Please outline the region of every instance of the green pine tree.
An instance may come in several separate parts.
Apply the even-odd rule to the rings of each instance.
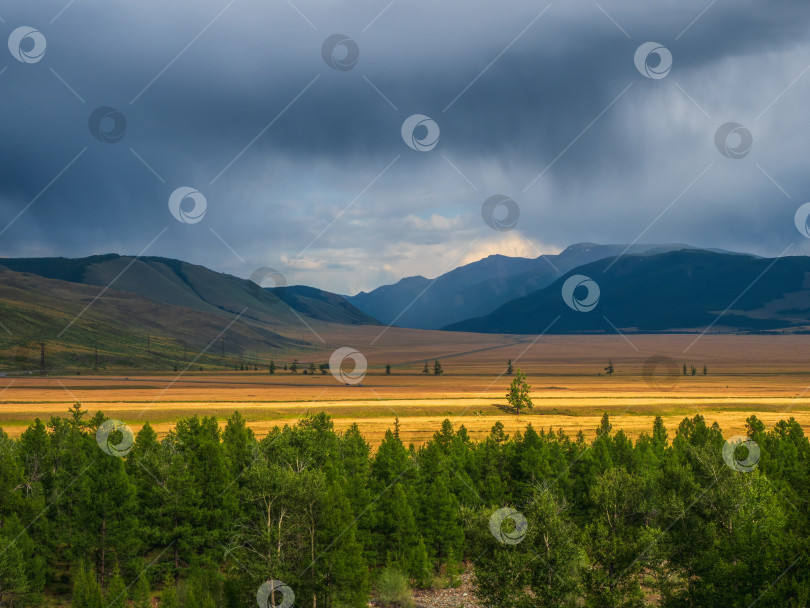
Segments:
[[[118,456],[101,453],[100,457],[93,459],[87,473],[89,494],[83,496],[76,502],[83,514],[82,519],[86,527],[83,535],[88,548],[98,557],[99,578],[104,581],[109,577],[113,565],[110,561],[111,555],[125,555],[134,542],[136,535],[137,512],[136,489],[127,474],[124,459]]]
[[[387,430],[381,443],[377,450],[371,463],[372,487],[372,495],[381,495],[386,488],[398,481],[404,481],[408,476],[408,472],[411,467],[410,457],[408,451],[404,446],[398,434],[396,435],[391,430]]]
[[[418,540],[411,552],[408,571],[416,582],[416,586],[420,588],[428,588],[433,584],[434,572],[433,564],[430,559],[428,553],[423,537],[420,535]]]
[[[3,527],[5,516],[17,512],[23,505],[19,488],[24,478],[24,470],[21,460],[17,458],[14,450],[15,445],[5,432],[0,427],[0,531]]]
[[[612,430],[612,425],[610,422],[608,414],[604,413],[596,432],[597,437],[605,436],[609,436]]]
[[[144,551],[159,550],[164,547],[163,540],[164,528],[168,525],[167,516],[164,510],[168,499],[166,487],[169,463],[169,453],[165,445],[158,440],[157,434],[147,421],[136,435],[134,447],[127,457],[125,465],[128,477],[134,486],[138,509],[138,536]]]
[[[228,420],[222,435],[222,446],[229,462],[232,477],[238,481],[242,474],[252,461],[256,442],[253,431],[247,427],[246,420],[237,410]]]
[[[458,499],[449,491],[447,473],[432,477],[426,484],[422,497],[420,525],[428,552],[438,560],[445,563],[454,557],[462,554],[464,533],[460,517]]]
[[[437,376],[442,374],[443,373],[443,369],[440,362],[436,359],[434,362],[433,370],[433,374]]]
[[[178,600],[175,579],[168,571],[163,581],[163,589],[160,595],[160,599],[159,608],[179,608],[179,604]]]
[[[176,486],[167,488],[169,492],[168,499],[174,502],[172,508],[177,516],[177,525],[171,536],[177,539],[177,548],[180,553],[178,561],[192,562],[196,554],[217,554],[226,536],[227,522],[231,521],[237,509],[236,491],[229,491],[236,487],[225,446],[222,444],[218,420],[213,416],[200,418],[196,416],[178,421],[175,430],[176,448],[179,453],[175,456]]]
[[[151,587],[145,572],[137,580],[133,593],[133,608],[152,608],[151,595]]]
[[[120,572],[118,565],[116,565],[106,590],[105,599],[105,608],[126,608],[128,599],[127,592],[127,586]]]
[[[326,551],[319,568],[322,576],[328,581],[325,586],[331,605],[365,608],[368,603],[368,593],[369,589],[368,570],[363,553],[363,547],[357,539],[357,525],[353,511],[340,482],[329,483],[324,499],[327,507],[323,512],[324,520],[321,525],[322,545],[331,549]],[[340,535],[340,542],[335,544],[332,540]]]
[[[468,546],[477,555],[475,577],[477,595],[483,605],[518,607],[526,606],[572,608],[580,606],[582,597],[581,572],[585,554],[579,544],[578,531],[566,514],[568,506],[563,500],[552,495],[552,491],[536,486],[527,497],[526,505],[519,511],[529,523],[523,536],[516,536],[517,544],[494,542],[488,523],[493,510],[483,509],[475,514]],[[515,531],[512,519],[501,523],[500,531]],[[619,604],[600,604],[599,606],[614,606]]]
[[[84,561],[80,561],[73,574],[73,586],[71,604],[71,608],[87,608],[89,601],[89,595],[90,591],[87,582],[87,567]]]
[[[524,373],[518,368],[516,376],[513,380],[506,395],[508,402],[516,411],[519,416],[521,408],[533,409],[533,403],[530,395],[531,387],[526,381]]]
[[[80,562],[74,577],[73,595],[71,605],[72,608],[103,608],[104,602],[101,588],[96,578],[95,568],[87,566],[83,561]]]
[[[206,568],[194,567],[191,572],[186,581],[185,590],[184,606],[192,606],[202,608],[216,608],[221,601],[222,591],[222,581],[221,576],[217,569],[212,567]]]
[[[411,571],[411,551],[417,542],[418,534],[418,529],[413,511],[403,485],[397,482],[386,492],[380,496],[376,504],[377,520],[374,533],[377,538],[375,549],[379,557],[384,559],[386,565],[394,566],[401,570]]]
[[[372,536],[376,518],[377,505],[372,502],[373,498],[369,489],[371,471],[370,464],[371,447],[360,432],[359,426],[355,422],[345,433],[340,441],[340,450],[342,461],[342,473],[329,481],[335,483],[341,483],[355,517],[360,517],[357,521],[357,538],[369,551],[372,547],[374,542]]]
[[[0,532],[0,606],[8,605],[13,607],[22,599],[30,589],[30,584],[26,571],[23,553],[17,545],[18,535],[10,538]]]

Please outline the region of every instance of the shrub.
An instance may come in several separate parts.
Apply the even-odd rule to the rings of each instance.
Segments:
[[[390,567],[386,567],[381,573],[378,580],[379,601],[383,606],[409,608],[414,605],[411,590],[407,576],[397,569]]]

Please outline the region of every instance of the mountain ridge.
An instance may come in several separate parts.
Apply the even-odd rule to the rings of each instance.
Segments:
[[[577,268],[541,290],[507,302],[489,314],[445,326],[444,330],[489,333],[609,333],[698,332],[805,331],[810,325],[810,257],[798,256],[769,259],[746,254],[719,253],[702,250],[683,250],[650,255],[629,255],[596,261]],[[563,286],[572,275],[581,275],[595,282],[599,291],[598,303],[592,311],[582,312],[573,309],[564,301]],[[583,285],[570,295],[583,303],[589,293]]]
[[[0,318],[12,335],[0,335],[0,350],[13,357],[13,348],[28,350],[24,360],[32,360],[40,340],[58,344],[53,330],[87,307],[87,314],[65,335],[74,358],[94,347],[108,350],[118,359],[156,365],[153,350],[143,344],[149,334],[164,340],[162,361],[185,361],[186,345],[201,350],[234,319],[240,319],[219,362],[251,352],[269,353],[291,346],[307,348],[307,332],[316,327],[329,333],[331,327],[387,324],[406,307],[445,310],[449,316],[504,300],[489,312],[441,325],[442,330],[490,333],[616,333],[699,332],[809,331],[810,325],[810,257],[798,256],[775,259],[725,251],[701,249],[677,244],[627,246],[580,243],[552,256],[517,258],[495,254],[431,280],[416,276],[374,290],[389,299],[388,319],[376,319],[347,297],[304,285],[264,288],[252,281],[172,258],[123,256],[108,254],[76,258],[0,258]],[[594,313],[586,314],[569,309],[561,297],[562,284],[574,274],[586,275],[598,283],[601,297]],[[397,285],[415,291],[416,304],[411,305]],[[194,323],[209,329],[195,332]],[[573,295],[583,299],[582,288]],[[211,352],[202,359],[214,361]]]
[[[209,313],[238,313],[248,307],[249,315],[267,323],[300,324],[292,310],[306,315],[308,311],[317,311],[313,318],[328,322],[342,323],[375,322],[372,318],[356,309],[339,295],[311,288],[317,291],[284,300],[271,288],[263,288],[252,281],[209,269],[204,266],[170,258],[155,256],[136,257],[111,253],[77,258],[54,257],[46,258],[1,258],[0,265],[16,272],[26,272],[50,279],[105,288],[111,285],[118,290],[134,293],[148,299],[168,305],[181,306]]]
[[[586,242],[571,245],[558,254],[541,255],[536,258],[511,257],[495,254],[452,270],[431,280],[422,276],[406,277],[391,285],[384,285],[370,291],[343,297],[362,311],[386,324],[392,323],[396,319],[397,326],[421,329],[438,329],[453,323],[487,314],[506,302],[546,287],[564,273],[586,263],[622,254],[702,249],[683,243],[659,244],[605,245]]]

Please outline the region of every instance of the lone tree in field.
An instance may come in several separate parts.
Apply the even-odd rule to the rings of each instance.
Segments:
[[[613,375],[614,371],[614,367],[611,360],[610,359],[608,364],[604,369],[605,373],[609,376]]]
[[[509,404],[516,409],[517,414],[519,415],[522,407],[533,409],[533,404],[530,395],[531,386],[527,384],[524,373],[518,368],[517,373],[510,386],[509,391],[506,395]]]
[[[687,376],[687,366],[685,362],[683,364],[683,375],[686,376]]]
[[[429,366],[427,361],[426,360],[425,365],[422,371],[423,374],[428,375],[430,374],[430,371]]]
[[[703,369],[703,375],[706,376],[708,372],[706,364],[704,364]]]
[[[508,374],[506,375],[512,375],[514,370],[513,369],[512,361],[510,358],[508,361],[506,373]]]
[[[298,362],[297,358],[295,358],[289,369],[293,373],[297,373],[298,371]]]
[[[322,363],[320,364],[319,365],[319,369],[322,375],[326,375],[328,373],[329,369],[329,364],[327,363]]]
[[[269,365],[269,372],[270,374],[274,374],[276,370],[276,365],[274,361],[274,360],[271,359],[271,361]]]
[[[310,374],[314,375],[316,373],[317,369],[316,365],[314,362],[310,362],[309,366],[309,370]]]
[[[443,373],[443,369],[439,361],[435,359],[433,370],[433,374],[437,376]]]
[[[386,364],[385,370],[385,374],[387,375],[391,375],[391,368],[390,364]]]

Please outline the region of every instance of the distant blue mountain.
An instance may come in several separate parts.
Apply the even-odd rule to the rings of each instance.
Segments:
[[[432,280],[419,276],[404,278],[395,284],[382,286],[372,291],[344,297],[354,306],[383,323],[412,328],[436,329],[471,318],[486,315],[507,302],[544,288],[574,268],[598,260],[616,256],[623,252],[652,254],[695,248],[684,244],[644,245],[600,245],[592,243],[574,244],[557,255],[543,255],[533,259],[494,255],[455,269]]]
[[[771,259],[701,250],[682,250],[651,255],[645,254],[603,259],[573,269],[544,288],[504,304],[489,314],[446,325],[446,330],[492,333],[519,333],[536,334],[547,330],[551,333],[615,333],[614,327],[624,332],[669,332],[673,331],[748,332],[779,330],[806,331],[810,325],[810,257],[800,256]],[[599,300],[592,310],[583,312],[572,309],[563,299],[563,284],[574,274],[590,278],[599,286]],[[573,299],[588,305],[588,288],[583,284],[573,292]]]

